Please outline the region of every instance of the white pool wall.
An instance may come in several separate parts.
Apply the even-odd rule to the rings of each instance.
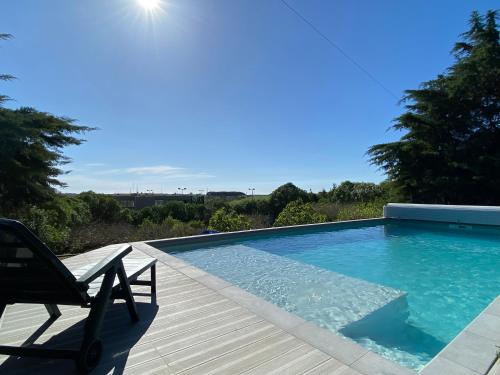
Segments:
[[[420,220],[446,222],[468,224],[491,225],[500,226],[500,206],[479,206],[457,205],[411,204],[389,203],[384,206],[384,218],[415,220]]]

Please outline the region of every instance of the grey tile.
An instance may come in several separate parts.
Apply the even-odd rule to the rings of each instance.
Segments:
[[[500,317],[500,296],[499,296],[489,305],[485,311],[486,312],[489,314],[493,315],[498,316]]]
[[[496,342],[470,332],[466,331],[460,334],[456,339],[441,352],[440,356],[465,367],[475,371],[481,374],[485,373],[492,363],[496,356],[497,351]]]
[[[415,375],[414,372],[402,367],[397,364],[382,357],[372,352],[369,352],[351,365],[351,367],[357,370],[362,373],[366,374],[375,375]]]
[[[307,342],[338,360],[349,365],[359,359],[368,352],[359,345],[332,332],[317,326],[309,322],[305,322],[289,330],[293,334],[297,337]]]
[[[483,313],[467,328],[467,332],[468,331],[500,343],[500,316],[493,315],[488,313]]]
[[[244,290],[234,286],[231,286],[220,290],[219,293],[241,305],[272,323],[285,330],[289,330],[305,322],[304,320],[252,294]]]
[[[467,368],[462,366],[443,357],[440,356],[433,359],[418,375],[444,375],[448,374],[459,375],[480,375],[479,373]]]

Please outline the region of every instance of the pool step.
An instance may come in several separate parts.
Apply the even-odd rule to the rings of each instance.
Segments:
[[[228,245],[215,248],[175,253],[176,256],[194,265],[220,277],[297,315],[322,327],[337,331],[366,317],[406,295],[403,291],[354,278],[267,252],[243,245]],[[395,303],[394,308],[405,305]]]

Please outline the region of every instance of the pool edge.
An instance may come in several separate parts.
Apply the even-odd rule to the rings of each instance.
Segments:
[[[363,224],[370,225],[371,223],[376,224],[381,224],[387,222],[392,219],[381,217],[377,218],[363,219],[354,220],[330,222],[311,224],[296,225],[292,226],[275,227],[229,232],[208,234],[171,238],[143,241],[142,242],[154,247],[162,247],[167,245],[192,244],[204,242],[212,242],[229,239],[235,239],[243,237],[254,236],[265,234],[284,233],[294,231],[298,229],[313,230],[334,227],[342,227],[351,224]]]
[[[212,289],[218,293],[258,315],[292,335],[333,357],[341,362],[365,375],[377,374],[400,375],[415,375],[415,372],[364,348],[360,345],[329,330],[322,328],[263,299],[220,278],[190,264],[151,245],[149,241],[130,243],[139,250],[157,258],[164,263],[200,283]]]
[[[500,348],[496,345],[500,342],[500,296],[498,296],[478,315],[451,341],[420,371],[420,375],[431,375],[460,373],[473,375],[478,374],[482,375],[487,374],[497,359],[497,354]],[[498,327],[495,329],[491,329],[492,326]]]
[[[213,289],[209,284],[214,283],[217,279],[231,287],[239,290],[242,296],[245,292],[261,304],[269,304],[282,311],[278,315],[291,315],[295,319],[302,319],[305,323],[300,324],[295,328],[304,327],[303,331],[291,332],[290,327],[284,328],[281,321],[274,322],[277,326],[298,337],[321,350],[321,342],[317,341],[318,337],[331,337],[334,342],[340,339],[346,342],[345,346],[354,345],[366,352],[354,361],[352,367],[356,368],[354,364],[364,358],[372,365],[387,362],[401,369],[402,373],[415,372],[404,367],[362,347],[354,342],[344,338],[328,330],[321,328],[262,299],[246,291],[235,286],[156,248],[170,245],[189,244],[218,241],[228,239],[234,239],[266,233],[284,233],[301,228],[313,229],[333,227],[340,227],[350,224],[381,224],[389,222],[397,218],[388,215],[384,217],[376,218],[291,226],[222,233],[146,241],[139,242],[170,257],[170,266],[177,269],[196,280]],[[485,375],[496,360],[498,349],[494,342],[500,343],[500,329],[497,329],[498,335],[495,341],[477,333],[477,325],[483,325],[487,326],[492,319],[489,315],[500,318],[500,294],[464,329],[417,373],[421,375],[461,374],[466,375]],[[411,217],[405,217],[400,220],[435,221],[441,221],[433,219],[427,220]],[[209,276],[205,283],[194,276],[202,273]],[[475,222],[470,224],[494,226],[499,226]],[[454,223],[458,221],[452,220],[446,220],[442,222]],[[237,303],[242,304],[230,297],[226,296]],[[364,363],[360,362],[361,367],[365,368]],[[262,316],[261,312],[254,312]],[[494,310],[495,314],[488,312]],[[184,268],[184,272],[179,268]]]

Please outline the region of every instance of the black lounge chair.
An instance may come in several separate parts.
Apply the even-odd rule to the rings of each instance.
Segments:
[[[79,350],[52,349],[35,346],[19,347],[0,345],[0,354],[19,356],[70,359],[74,360],[80,372],[89,372],[98,364],[102,351],[102,345],[99,336],[108,302],[115,299],[125,299],[132,322],[136,322],[139,318],[130,285],[150,285],[153,299],[156,292],[155,259],[150,257],[138,258],[130,258],[124,257],[133,250],[130,245],[124,245],[100,261],[72,272],[57,258],[53,252],[28,229],[18,221],[0,218],[0,319],[8,304],[23,303],[44,304],[51,318],[56,320],[61,314],[57,305],[76,305],[91,309],[85,322],[83,340]],[[151,280],[137,280],[138,276],[151,268]]]

